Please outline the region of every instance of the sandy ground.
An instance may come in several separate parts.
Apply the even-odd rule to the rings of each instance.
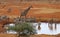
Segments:
[[[34,17],[39,18],[37,17],[42,17],[47,18],[45,17],[49,18],[53,18],[52,17],[56,18],[60,18],[59,14],[60,16],[60,5],[52,4],[36,4],[32,3],[34,4],[26,3],[22,3],[15,5],[17,4],[10,3],[6,3],[8,4],[3,5],[5,4],[0,4],[0,15],[6,15],[10,17],[13,16],[11,17],[16,17],[22,14],[20,13],[23,12],[26,8],[27,10],[27,6],[28,8],[31,4],[32,6],[32,7],[29,12],[28,11],[27,17]],[[11,9],[10,11],[9,13],[9,9]]]
[[[60,37],[60,34],[56,35],[48,35],[42,34],[40,35],[30,35],[30,37]],[[18,37],[14,34],[0,34],[0,37]]]
[[[41,20],[43,20],[44,21],[45,20],[46,22],[46,18],[48,20],[51,18],[55,18],[59,20],[60,22],[60,5],[58,4],[43,4],[37,3],[39,4],[34,3],[30,4],[32,3],[21,3],[17,4],[9,3],[9,2],[5,4],[0,4],[0,16],[3,15],[5,15],[11,18],[15,18],[20,16],[21,15],[21,11],[22,13],[26,8],[27,10],[27,6],[28,8],[31,4],[32,6],[32,8],[31,8],[26,16],[27,18],[32,17],[33,17],[37,18],[38,21],[39,20],[40,21],[40,19],[39,19],[38,18],[42,18]],[[10,8],[10,12],[9,10]]]

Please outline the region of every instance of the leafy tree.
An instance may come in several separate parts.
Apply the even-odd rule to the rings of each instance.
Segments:
[[[23,37],[23,36],[26,37],[24,36],[29,37],[29,35],[34,34],[36,34],[36,31],[30,23],[25,23],[27,22],[23,23],[17,24],[16,25],[12,27],[8,27],[8,30],[13,30],[19,33],[17,33],[18,35],[18,37],[22,36]]]

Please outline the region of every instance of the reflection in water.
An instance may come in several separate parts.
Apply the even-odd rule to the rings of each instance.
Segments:
[[[50,30],[53,30],[53,18],[48,21],[48,26]]]
[[[54,29],[52,30],[48,27],[52,25],[49,25],[48,23],[44,23],[40,22],[42,23],[30,23],[34,25],[33,26],[36,30],[37,34],[44,34],[55,35],[60,33],[60,24],[56,24],[54,23],[53,22],[52,27]],[[17,32],[13,31],[7,31],[7,33],[13,33],[11,34],[15,33],[14,34]],[[12,25],[14,24],[9,24]],[[55,28],[56,26],[56,30]],[[39,26],[39,24],[40,24],[40,25]],[[38,28],[39,28],[39,29],[38,30]]]
[[[48,26],[50,30],[51,30],[55,29],[56,31],[57,26],[56,25],[58,24],[54,23],[49,24],[48,22]]]
[[[56,22],[55,25],[55,31],[57,27],[57,26]]]
[[[38,25],[38,30],[40,30],[41,29],[40,24],[41,26],[41,22],[39,22]]]
[[[48,24],[49,29],[52,30],[53,30],[53,24]]]
[[[53,22],[52,26],[53,30],[52,30],[48,27],[48,23],[41,23],[40,27],[41,27],[40,31],[38,28],[38,23],[33,23],[33,25],[37,28],[35,28],[37,32],[37,34],[46,34],[55,35],[59,33],[60,33],[60,29],[58,28],[60,28],[60,24],[54,24]],[[55,28],[56,26],[56,30]],[[50,26],[50,25],[49,24],[49,26]]]

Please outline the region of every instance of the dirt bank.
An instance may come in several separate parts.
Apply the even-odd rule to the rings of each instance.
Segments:
[[[60,34],[56,35],[48,35],[42,34],[40,35],[30,35],[30,37],[60,37]],[[15,34],[0,34],[0,37],[17,37],[17,35]]]

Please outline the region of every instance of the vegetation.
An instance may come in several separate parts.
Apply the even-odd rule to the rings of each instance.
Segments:
[[[27,36],[25,37],[29,37],[29,35],[34,34],[36,34],[36,31],[30,23],[25,23],[27,22],[21,24],[20,22],[20,24],[16,24],[16,25],[12,27],[8,27],[8,30],[13,30],[17,32],[18,36],[18,37],[22,36],[23,37]]]

